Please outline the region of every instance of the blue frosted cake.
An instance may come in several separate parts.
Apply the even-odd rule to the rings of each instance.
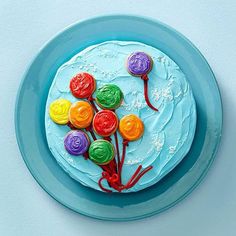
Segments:
[[[189,84],[184,74],[176,63],[161,51],[157,49],[139,42],[123,41],[108,41],[103,43],[91,46],[80,52],[59,68],[52,83],[47,100],[45,118],[45,126],[48,146],[60,166],[73,178],[83,185],[100,191],[125,193],[138,191],[146,188],[156,183],[172,170],[187,154],[191,146],[194,137],[196,122],[196,110],[194,98]]]

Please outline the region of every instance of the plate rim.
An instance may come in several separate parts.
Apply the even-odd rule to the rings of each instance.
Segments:
[[[33,177],[42,189],[48,193],[51,197],[62,205],[71,210],[82,215],[92,218],[109,221],[128,221],[137,220],[152,216],[163,212],[171,208],[180,202],[192,193],[194,189],[196,189],[207,174],[215,159],[220,146],[222,134],[223,120],[223,104],[218,82],[217,81],[213,71],[206,59],[200,51],[188,38],[178,31],[172,27],[154,18],[149,17],[141,15],[133,14],[105,14],[93,17],[89,17],[82,20],[79,20],[69,25],[61,30],[44,43],[42,45],[37,52],[31,59],[27,67],[21,78],[18,89],[15,102],[14,116],[15,134],[17,143],[23,160],[28,169]],[[104,217],[96,215],[91,214],[81,210],[76,209],[70,206],[64,201],[60,200],[35,176],[33,171],[27,160],[26,156],[21,145],[20,132],[18,124],[18,119],[17,117],[19,100],[21,92],[24,82],[25,78],[34,62],[47,46],[51,43],[58,37],[63,34],[64,34],[77,25],[87,24],[104,19],[109,19],[112,18],[135,18],[135,19],[147,22],[164,27],[173,32],[188,43],[191,47],[195,49],[197,53],[206,64],[212,77],[217,89],[217,93],[219,97],[220,107],[218,116],[219,120],[219,134],[216,139],[215,146],[210,159],[203,172],[190,188],[183,194],[177,199],[170,204],[160,209],[144,214],[132,217],[122,218],[118,218]]]

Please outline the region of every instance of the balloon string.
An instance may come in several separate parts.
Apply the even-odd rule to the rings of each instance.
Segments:
[[[115,143],[116,149],[117,159],[118,165],[116,166],[117,170],[117,173],[119,173],[120,159],[120,155],[119,146],[117,132],[115,132],[114,135],[115,139]],[[119,183],[121,183],[120,174],[119,176]],[[116,110],[115,109],[111,111],[115,112],[113,113],[115,113]]]
[[[120,180],[121,182],[121,174],[125,158],[126,150],[127,145],[128,147],[128,143],[129,141],[124,139],[123,142],[123,146],[122,157],[120,163],[118,174]]]
[[[95,99],[91,96],[90,96],[86,99],[88,99],[88,102],[89,100],[91,104],[96,113],[98,112],[98,108],[96,106],[94,102]]]
[[[113,172],[114,173],[118,174],[116,173],[118,173],[116,160],[114,157],[113,160],[108,164]],[[111,142],[112,140],[110,137],[110,136],[106,137],[103,137],[103,139],[108,141]]]
[[[153,168],[153,166],[150,166],[148,167],[141,172],[131,183],[128,183],[130,184],[126,187],[128,188],[126,189],[131,188],[141,179],[141,177]]]
[[[103,191],[108,192],[112,192],[111,190],[104,188],[102,184],[102,180],[106,179],[109,185],[109,186],[113,188],[119,192],[121,192],[122,188],[122,186],[121,186],[116,183],[119,179],[117,174],[110,174],[109,172],[105,171],[102,172],[102,177],[100,178],[98,182],[99,186]]]
[[[123,191],[121,190],[132,188],[145,174],[153,168],[153,166],[150,166],[140,172],[141,168],[142,170],[142,165],[139,165],[139,166],[126,185],[122,185],[119,181],[119,175],[109,172],[111,171],[108,166],[105,168],[104,168],[105,166],[102,167],[104,171],[102,172],[102,176],[99,180],[98,183],[101,189],[106,192],[112,192],[111,190],[107,189],[102,186],[102,180],[106,179],[109,185],[109,186],[113,188],[119,192]]]
[[[92,129],[92,128],[91,124],[90,126],[85,128],[86,131],[90,132],[91,135],[94,141],[97,140],[97,139]]]
[[[142,168],[142,165],[139,165],[139,166],[135,172],[127,183],[126,186],[129,186],[139,173]]]
[[[144,82],[144,94],[145,100],[148,106],[152,109],[156,111],[158,111],[158,109],[153,106],[150,101],[148,95],[148,79],[149,79],[147,75],[147,74],[143,75],[142,74],[141,78]]]
[[[88,151],[87,153],[86,151],[83,155],[85,160],[87,160],[89,157]]]
[[[112,174],[112,171],[108,165],[100,165],[100,166],[102,169],[110,174]]]
[[[120,165],[120,157],[119,146],[117,132],[115,132],[114,135],[115,139],[115,143],[116,147],[117,155],[118,166],[117,167],[121,166]]]
[[[110,137],[110,136],[106,137],[103,137],[104,140],[111,142],[112,140]]]
[[[98,140],[97,139],[92,129],[92,128],[91,124],[89,127],[85,128],[86,131],[90,132],[91,135],[94,140]],[[72,125],[70,121],[69,123],[68,121],[67,126],[73,130],[77,130],[77,128]]]
[[[111,170],[109,165],[99,165],[103,170],[105,172],[109,174],[109,175],[113,175],[112,174],[113,171]],[[112,186],[108,183],[110,187]]]
[[[78,128],[74,127],[70,121],[68,121],[67,125],[70,129],[75,130]]]
[[[113,160],[109,162],[109,164],[108,165],[112,172],[112,174],[116,174],[117,173],[116,170],[116,165],[115,158],[113,158]]]
[[[105,192],[109,192],[108,193],[112,192],[111,190],[107,189],[104,187],[103,188],[102,182],[104,179],[108,179],[104,176],[104,173],[101,178],[98,180],[98,184],[101,189]],[[109,166],[99,166],[104,170],[103,174],[104,172],[108,173],[108,177],[111,173],[112,174],[110,169]],[[89,157],[88,152],[85,152],[83,155],[86,161]],[[111,186],[110,183],[109,185]]]
[[[112,191],[108,189],[107,190],[104,186],[103,188],[102,181],[103,180],[106,178],[102,177],[98,180],[98,184],[101,189],[105,192],[111,193]]]

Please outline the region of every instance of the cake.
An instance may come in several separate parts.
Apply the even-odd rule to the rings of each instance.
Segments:
[[[69,175],[83,185],[99,191],[124,193],[140,191],[158,182],[179,164],[189,151],[194,137],[196,124],[196,107],[192,91],[185,75],[177,64],[168,56],[156,48],[139,42],[125,41],[107,41],[96,45],[89,46],[74,56],[59,68],[52,82],[47,99],[45,117],[45,128],[48,145],[51,152],[58,163]]]

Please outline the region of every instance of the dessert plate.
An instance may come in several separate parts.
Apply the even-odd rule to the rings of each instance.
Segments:
[[[205,59],[192,43],[182,35],[171,28],[155,20],[136,16],[124,15],[113,15],[99,17],[79,22],[66,29],[55,37],[44,46],[32,62],[25,74],[19,89],[16,102],[15,119],[16,135],[19,147],[24,160],[32,175],[41,186],[45,190],[55,199],[67,207],[79,213],[92,217],[107,220],[121,221],[139,219],[159,213],[173,206],[189,194],[200,182],[207,172],[215,156],[221,135],[222,123],[222,107],[220,95],[217,84],[212,71]],[[48,92],[52,81],[58,68],[74,55],[88,46],[110,40],[138,41],[158,48],[176,62],[185,74],[192,88],[196,102],[197,112],[197,123],[195,137],[190,151],[177,167],[155,185],[139,192],[124,194],[107,194],[83,186],[74,180],[62,170],[49,150],[46,139],[44,123],[45,107]]]

